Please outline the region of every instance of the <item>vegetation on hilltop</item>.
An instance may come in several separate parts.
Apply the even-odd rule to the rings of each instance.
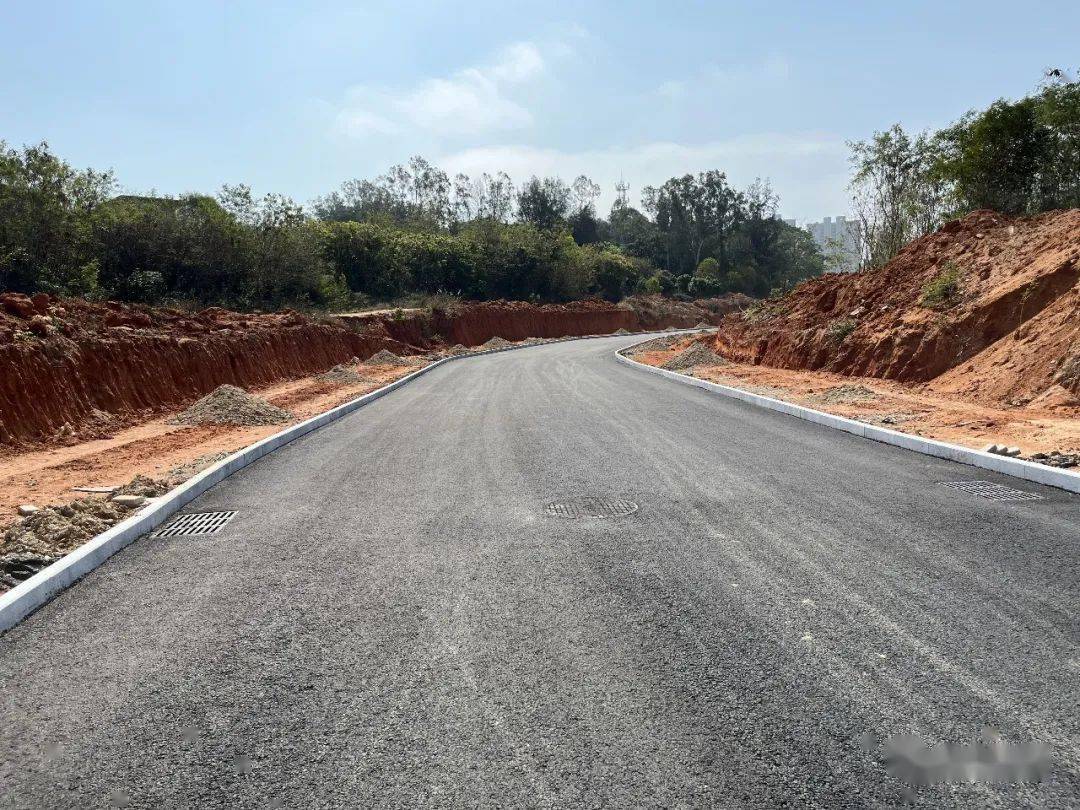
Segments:
[[[827,262],[809,234],[778,219],[778,198],[765,181],[738,192],[720,170],[681,176],[642,190],[642,211],[631,205],[624,185],[605,220],[595,209],[601,189],[584,175],[569,184],[557,177],[531,178],[518,187],[505,173],[451,177],[419,156],[373,180],[351,180],[306,208],[279,194],[256,198],[246,185],[224,186],[216,197],[190,193],[177,199],[117,195],[113,173],[75,169],[42,144],[15,150],[0,141],[0,289],[182,305],[261,309],[289,306],[339,308],[441,293],[469,298],[562,301],[598,296],[614,301],[637,291],[699,297],[735,291],[764,297],[824,271]],[[936,133],[909,136],[899,125],[852,145],[854,206],[862,229],[862,264],[873,268],[883,264],[912,239],[936,229],[944,220],[977,208],[1030,213],[1080,204],[1080,85],[1050,86],[1019,101],[1002,100]]]
[[[945,221],[982,208],[1009,214],[1031,214],[1057,209],[1080,207],[1080,83],[1046,85],[1038,92],[1015,101],[1000,99],[981,111],[972,111],[941,131],[910,135],[898,123],[867,140],[851,144],[855,211],[862,233],[862,261],[869,267],[881,267],[914,238],[933,232]]]

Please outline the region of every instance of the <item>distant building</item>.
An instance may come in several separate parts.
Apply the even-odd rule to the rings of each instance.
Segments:
[[[845,216],[838,216],[834,218],[824,217],[822,222],[808,223],[804,226],[811,234],[815,241],[826,256],[836,255],[840,260],[835,269],[838,272],[853,272],[858,269],[859,259],[860,228],[857,221],[848,220]]]
[[[836,256],[841,260],[832,267],[832,272],[853,272],[858,269],[859,260],[860,227],[857,221],[849,220],[844,216],[833,217],[824,217],[822,222],[804,223],[801,227],[808,231],[825,256]],[[799,227],[796,219],[783,218],[783,222],[794,227]]]

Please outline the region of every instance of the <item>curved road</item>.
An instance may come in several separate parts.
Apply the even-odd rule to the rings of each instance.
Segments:
[[[852,806],[1069,807],[1080,801],[1080,554],[1080,497],[892,448],[686,387],[615,362],[610,353],[631,339],[605,337],[455,362],[244,469],[184,511],[238,510],[217,536],[139,540],[0,639],[0,807],[592,806]],[[1042,783],[941,785],[910,790],[886,773],[881,752],[863,737],[918,733],[928,742],[969,742],[988,725],[1012,742],[1044,741],[1053,752],[1052,773]],[[586,495],[632,500],[640,509],[627,517],[576,520],[546,515],[546,503]],[[994,502],[939,485],[956,480],[991,480],[1046,496],[1040,501]]]

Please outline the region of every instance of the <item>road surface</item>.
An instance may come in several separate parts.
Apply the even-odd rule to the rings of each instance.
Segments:
[[[186,512],[236,510],[237,516],[216,536],[139,540],[0,639],[0,807],[597,806],[887,806],[913,799],[921,807],[1074,807],[1080,799],[1079,497],[876,443],[693,389],[616,362],[610,354],[633,339],[605,337],[457,361],[247,467],[188,506]],[[871,739],[916,732],[929,743],[970,741],[988,726],[1011,742],[1044,741],[1053,752],[1052,774],[1042,783],[1011,786],[976,784],[908,788],[888,774]],[[608,519],[551,517],[545,505],[584,496],[634,502],[637,512]],[[1035,502],[995,502],[940,485],[957,480],[992,480],[1046,497]]]

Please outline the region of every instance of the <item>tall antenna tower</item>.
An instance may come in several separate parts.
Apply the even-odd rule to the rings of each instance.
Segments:
[[[628,199],[629,187],[622,175],[620,175],[620,181],[616,185],[617,197],[615,203],[616,207],[623,208],[629,205]]]

